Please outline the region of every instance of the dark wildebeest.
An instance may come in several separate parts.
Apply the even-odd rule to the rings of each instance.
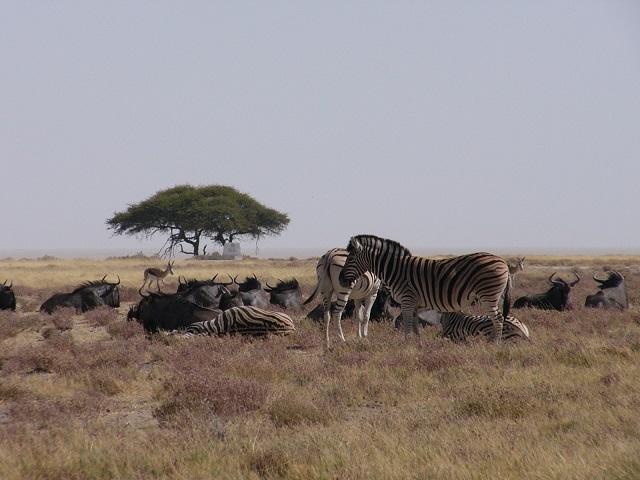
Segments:
[[[59,293],[52,296],[41,305],[40,311],[45,313],[52,314],[56,308],[74,307],[77,313],[85,312],[103,305],[107,305],[117,309],[120,305],[119,287],[120,281],[119,276],[117,283],[105,282],[106,275],[99,281],[92,281],[83,283],[70,293]]]
[[[244,306],[252,306],[262,308],[269,306],[269,298],[261,283],[254,274],[253,278],[249,277],[246,277],[244,282],[238,284],[234,277],[234,282],[238,287],[240,296]]]
[[[513,304],[513,308],[534,308],[548,310],[555,310],[561,311],[573,308],[572,307],[569,296],[572,287],[580,281],[580,278],[574,271],[575,281],[568,283],[561,278],[553,279],[557,272],[554,272],[548,279],[552,284],[551,288],[547,291],[543,293],[526,295],[517,299]]]
[[[611,307],[623,310],[628,308],[628,294],[625,279],[620,273],[614,271],[610,271],[607,278],[603,279],[599,279],[594,274],[593,279],[600,284],[598,292],[592,295],[587,295],[584,306],[597,308],[601,306],[606,308]]]
[[[301,309],[303,302],[301,291],[298,281],[294,278],[286,281],[279,280],[277,286],[271,286],[267,281],[265,291],[270,294],[270,303],[286,309]]]
[[[269,299],[267,294],[263,288],[254,273],[254,278],[246,277],[245,282],[237,283],[237,276],[231,280],[236,287],[229,288],[229,294],[225,295],[221,301],[220,307],[223,311],[233,307],[244,306],[253,306],[261,308],[266,308],[269,304]]]
[[[7,287],[7,279],[0,287],[0,310],[9,310],[16,311],[16,301],[15,294],[12,288],[13,283],[11,282]]]
[[[221,305],[224,297],[230,294],[226,284],[215,281],[215,276],[210,280],[190,280],[183,283],[179,280],[179,284],[177,293],[184,298],[196,304],[204,307],[217,309],[222,308]]]
[[[131,306],[127,316],[128,320],[136,320],[143,325],[145,332],[152,333],[162,330],[171,331],[184,328],[196,322],[211,320],[221,313],[221,310],[201,306],[183,297],[180,293],[170,294],[150,292],[145,296],[140,288],[139,292],[142,297],[138,305]]]

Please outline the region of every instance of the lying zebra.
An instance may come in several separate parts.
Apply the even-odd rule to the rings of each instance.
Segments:
[[[265,310],[257,307],[247,306],[229,308],[213,319],[194,323],[188,326],[185,331],[184,337],[190,337],[196,335],[208,335],[212,336],[216,335],[235,334],[259,336],[269,334],[275,334],[286,335],[296,330],[291,318],[286,314],[279,312]]]
[[[478,316],[469,315],[459,312],[449,312],[440,314],[441,336],[456,342],[464,341],[469,337],[483,335],[487,337],[491,336],[493,325],[492,320],[488,315]],[[505,319],[502,334],[502,340],[529,338],[529,332],[527,327],[516,318],[508,315]]]

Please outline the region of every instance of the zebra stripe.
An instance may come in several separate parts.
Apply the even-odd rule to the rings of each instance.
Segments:
[[[267,333],[286,335],[296,330],[291,318],[286,314],[279,312],[265,310],[257,307],[247,306],[241,306],[239,307],[233,307],[223,312],[215,318],[211,320],[193,323],[186,328],[184,336],[189,337],[195,335],[208,335],[212,336],[217,335],[233,334],[250,335],[266,335]]]
[[[488,253],[475,253],[442,260],[436,260],[411,255],[410,251],[395,241],[381,238],[371,235],[361,235],[352,237],[347,249],[349,254],[340,276],[340,285],[349,286],[365,271],[370,271],[382,280],[391,290],[393,299],[401,304],[405,337],[412,329],[420,342],[418,323],[415,319],[417,308],[424,307],[442,312],[453,312],[462,311],[477,300],[493,321],[492,338],[497,342],[501,340],[504,316],[508,315],[510,304],[510,293],[509,270],[504,259]],[[498,308],[502,300],[503,312]]]
[[[493,320],[488,316],[479,316],[467,315],[461,312],[448,312],[441,315],[440,322],[442,329],[441,336],[448,338],[455,342],[465,341],[467,338],[479,335],[490,336],[493,328]],[[504,324],[502,334],[502,340],[529,338],[529,331],[525,324],[521,323],[518,319],[512,316],[507,316],[504,320]]]
[[[325,253],[319,260],[316,267],[317,279],[316,287],[304,304],[310,303],[320,290],[323,296],[324,320],[326,331],[326,345],[329,346],[329,328],[332,317],[338,326],[339,337],[345,342],[345,338],[341,326],[341,317],[349,298],[355,301],[355,314],[358,320],[358,337],[367,337],[371,309],[376,299],[381,283],[379,279],[370,272],[366,272],[358,278],[352,288],[340,286],[339,277],[348,255],[347,249],[335,248]],[[364,299],[364,312],[362,309]],[[334,308],[331,304],[335,301]]]

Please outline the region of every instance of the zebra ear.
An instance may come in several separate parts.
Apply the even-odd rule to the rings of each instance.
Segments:
[[[352,247],[354,248],[356,252],[358,252],[362,251],[362,247],[363,248],[359,241],[355,238],[357,237],[351,237],[351,238],[350,242]]]

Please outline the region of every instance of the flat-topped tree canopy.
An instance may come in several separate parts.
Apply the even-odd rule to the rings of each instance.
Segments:
[[[203,238],[209,238],[216,244],[224,245],[235,240],[257,239],[263,236],[277,236],[288,226],[290,220],[288,215],[265,206],[247,194],[240,192],[233,187],[220,185],[203,186],[181,185],[157,192],[149,198],[138,203],[130,204],[126,211],[116,213],[106,221],[108,228],[114,231],[114,235],[139,235],[149,238],[156,234],[168,235],[167,241],[159,253],[170,254],[178,247],[183,254],[198,255],[206,253],[206,245],[201,250]],[[190,246],[185,252],[184,244]]]

